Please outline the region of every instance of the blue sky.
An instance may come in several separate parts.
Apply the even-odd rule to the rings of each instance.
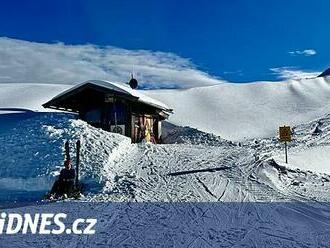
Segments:
[[[84,44],[93,44],[99,46],[111,46],[128,50],[137,50],[160,51],[166,53],[174,53],[180,57],[189,59],[199,70],[214,77],[235,82],[243,82],[261,80],[276,80],[286,77],[286,72],[297,71],[298,73],[322,71],[329,66],[330,42],[329,26],[330,8],[330,1],[324,0],[313,1],[301,0],[287,1],[283,0],[271,1],[254,0],[246,1],[240,0],[198,1],[174,1],[170,0],[162,1],[112,1],[108,0],[88,1],[53,1],[37,0],[31,1],[19,0],[1,1],[0,16],[0,36],[29,41],[47,43],[55,43],[60,42],[73,45]]]

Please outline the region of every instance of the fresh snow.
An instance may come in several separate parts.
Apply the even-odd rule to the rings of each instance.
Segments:
[[[174,113],[170,118],[170,122],[179,126],[189,126],[205,132],[216,134],[226,139],[238,141],[254,138],[272,137],[277,135],[278,125],[295,125],[313,120],[328,113],[330,101],[330,77],[320,78],[278,82],[262,82],[241,84],[225,83],[219,85],[195,88],[175,90],[132,90],[127,87],[124,87],[138,95],[148,95],[160,105],[159,101],[166,103],[164,107],[173,109]],[[3,84],[0,90],[0,108],[22,108],[41,111],[47,111],[41,105],[71,87],[70,85],[30,84],[11,83]]]
[[[91,84],[95,85],[122,93],[128,95],[138,98],[138,101],[146,104],[151,105],[164,110],[169,110],[169,107],[167,106],[163,103],[157,100],[147,96],[141,93],[141,91],[138,91],[131,88],[129,86],[122,83],[117,82],[113,82],[102,80],[91,80],[84,82],[73,87],[65,91],[54,97],[55,98],[57,98],[66,94],[70,92],[87,84]]]
[[[5,189],[0,191],[0,201],[25,200],[23,201],[42,199],[43,195],[50,189],[55,179],[63,165],[63,142],[70,139],[72,157],[75,158],[75,143],[79,138],[83,145],[84,152],[83,157],[83,169],[81,177],[84,178],[86,174],[89,175],[85,179],[90,188],[88,190],[93,191],[95,186],[99,188],[105,178],[109,177],[104,165],[113,160],[121,154],[117,151],[125,151],[126,147],[130,145],[130,139],[120,135],[116,135],[91,127],[86,123],[80,120],[76,120],[74,115],[61,113],[40,113],[29,118],[19,121],[13,128],[9,128],[4,131],[0,137],[0,176],[0,188]]]
[[[313,79],[275,83],[227,84],[183,90],[163,90],[142,92],[165,102],[174,109],[174,114],[164,126],[164,139],[168,144],[161,145],[143,144],[130,144],[129,138],[102,131],[92,127],[70,114],[32,112],[26,109],[41,110],[39,105],[53,97],[69,87],[64,85],[30,84],[4,84],[0,90],[2,117],[0,143],[1,173],[0,186],[12,194],[0,194],[2,201],[40,199],[51,186],[63,163],[63,143],[68,139],[74,142],[78,139],[82,139],[82,179],[88,186],[87,200],[136,201],[266,201],[280,200],[289,201],[296,198],[303,190],[309,190],[309,197],[327,200],[328,196],[324,193],[328,188],[326,181],[328,176],[327,155],[330,145],[327,134],[330,133],[330,128],[327,106],[330,78],[317,78]],[[298,123],[295,127],[295,140],[289,145],[289,165],[283,163],[283,146],[276,138],[278,125]],[[319,185],[323,186],[316,191],[292,186],[298,183],[306,184],[311,183]],[[307,171],[304,177],[301,171]],[[11,98],[15,95],[17,102]],[[233,139],[229,141],[222,138]]]
[[[241,84],[233,83],[224,83],[219,85],[188,89],[170,90],[157,90],[146,92],[151,96],[164,102],[174,109],[174,113],[170,118],[171,123],[181,126],[188,126],[196,128],[202,131],[216,134],[226,139],[240,141],[253,138],[259,138],[272,137],[277,135],[277,130],[280,125],[295,125],[310,121],[329,112],[330,106],[330,78],[316,78],[295,81],[273,82],[262,82]]]
[[[27,247],[36,246],[99,247],[117,246],[154,247],[161,243],[168,247],[175,246],[205,247],[220,246],[309,247],[313,246],[327,247],[329,238],[330,212],[329,200],[330,176],[328,165],[330,151],[329,78],[314,79],[276,83],[228,84],[182,90],[141,91],[153,98],[161,100],[174,110],[174,114],[163,126],[165,144],[157,145],[148,143],[132,144],[129,138],[92,127],[72,114],[57,112],[42,112],[41,104],[70,87],[61,85],[5,84],[0,89],[0,132],[0,205],[12,208],[15,204],[25,202],[29,205],[13,209],[22,212],[65,212],[74,217],[92,216],[99,219],[98,234],[90,237],[71,235],[65,244],[59,236],[3,236],[0,245],[20,245]],[[59,202],[54,204],[41,201],[44,194],[48,191],[62,167],[64,155],[63,145],[66,140],[71,140],[71,155],[74,162],[75,154],[74,144],[79,138],[82,143],[81,180],[87,187],[80,201]],[[284,147],[278,140],[278,125],[293,125],[293,140],[289,145],[289,164],[284,163]],[[151,226],[153,235],[146,233],[146,228]]]
[[[67,89],[70,85],[56,84],[41,84],[19,83],[1,83],[0,94],[0,110],[4,108],[19,108],[31,110],[44,111],[48,111],[42,107],[42,104],[46,102],[50,99],[55,95],[62,91]]]
[[[282,155],[275,158],[277,162],[284,165],[294,169],[298,168],[303,170],[307,170],[315,172],[330,174],[330,159],[329,161],[330,153],[330,146],[322,146],[318,147],[313,147],[309,149],[305,149],[300,151],[294,151],[289,150],[289,160],[287,165],[285,165],[285,161],[284,150]]]

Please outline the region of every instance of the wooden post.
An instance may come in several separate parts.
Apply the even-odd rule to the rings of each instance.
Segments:
[[[80,150],[81,144],[80,140],[77,140],[76,145],[76,170],[75,185],[78,186],[79,180],[79,172],[80,156]]]
[[[292,139],[291,134],[292,136],[291,128],[288,126],[287,126],[283,125],[285,126],[279,127],[279,134],[280,142],[284,142],[285,144],[285,163],[288,163],[288,147],[287,142],[291,142]]]
[[[65,160],[70,160],[69,144],[69,141],[66,141],[65,144]]]
[[[288,163],[288,157],[287,146],[287,142],[285,142],[285,163]]]

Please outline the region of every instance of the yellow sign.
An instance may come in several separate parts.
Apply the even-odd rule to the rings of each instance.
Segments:
[[[280,141],[283,142],[290,142],[292,140],[291,135],[291,128],[288,126],[282,126],[284,127],[279,127],[279,131]]]

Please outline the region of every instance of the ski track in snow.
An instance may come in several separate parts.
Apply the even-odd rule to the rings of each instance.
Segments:
[[[169,137],[177,137],[171,144],[154,145],[149,143],[131,144],[127,137],[105,132],[90,126],[82,121],[72,119],[72,115],[57,113],[43,113],[23,121],[0,137],[0,143],[5,144],[0,147],[1,161],[0,170],[1,176],[0,185],[12,194],[0,194],[2,200],[22,200],[21,195],[27,200],[38,200],[51,186],[62,165],[63,157],[63,143],[67,140],[71,140],[71,156],[75,157],[74,143],[78,139],[82,141],[81,180],[88,186],[84,201],[183,202],[214,202],[218,201],[229,202],[261,201],[265,202],[282,201],[329,201],[330,178],[327,174],[300,169],[290,165],[284,165],[279,158],[283,152],[283,147],[276,138],[251,140],[244,143],[234,143],[194,129],[177,127],[172,126]],[[312,122],[294,127],[295,139],[290,146],[290,153],[305,151],[309,149],[330,145],[330,115]],[[318,124],[320,131],[315,135],[315,128]]]
[[[49,205],[40,205],[6,210],[9,212],[13,211],[17,213],[36,213],[52,211],[56,213],[61,212],[69,213],[69,218],[66,223],[70,224],[75,218],[97,217],[98,221],[96,226],[97,234],[89,236],[76,235],[4,235],[0,240],[0,245],[6,245],[6,247],[156,247],[264,247],[328,247],[329,234],[330,228],[329,205],[316,206],[298,203],[190,203],[94,203],[57,202]]]

